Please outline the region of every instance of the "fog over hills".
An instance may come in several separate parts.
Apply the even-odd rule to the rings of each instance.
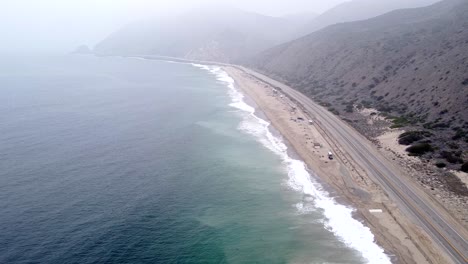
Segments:
[[[354,0],[339,5],[320,15],[309,11],[278,17],[272,17],[233,8],[210,6],[202,6],[180,16],[172,16],[168,18],[154,18],[132,23],[115,32],[96,45],[95,52],[99,54],[132,55],[137,54],[171,56],[193,59],[210,60],[226,62],[235,62],[265,50],[274,46],[291,40],[332,24],[348,21],[362,20],[379,15],[394,9],[427,5],[438,0],[388,1],[362,0]]]
[[[394,10],[400,9],[421,7],[431,5],[441,0],[393,0],[389,1],[385,0],[353,0],[351,1],[342,3],[318,16],[312,19],[306,24],[298,30],[298,35],[305,35],[334,24],[368,19],[374,17],[387,13]]]
[[[160,20],[156,19],[136,22],[114,33],[96,46],[94,51],[100,54],[149,54],[228,62],[257,53],[265,49],[291,39],[291,34],[299,22],[293,19],[271,17],[249,12],[245,12],[237,9],[224,8],[213,10],[194,10],[180,17]]]
[[[354,107],[369,107],[399,118],[397,126],[412,126],[436,132],[438,142],[453,140],[467,147],[468,121],[468,75],[468,0],[416,0],[412,1],[400,0],[391,1],[355,0],[340,5],[318,16],[308,12],[278,18],[229,8],[201,9],[191,11],[183,16],[166,19],[156,18],[133,23],[113,33],[95,47],[94,52],[103,55],[157,55],[224,62],[242,63],[285,82],[345,117],[351,115]],[[305,28],[312,33],[297,39],[297,33]],[[365,127],[355,123],[358,130]],[[439,146],[442,151],[447,146]]]
[[[401,117],[402,125],[413,125],[435,131],[438,137],[454,139],[466,147],[468,128],[468,0],[446,0],[428,7],[414,9],[398,10],[369,20],[335,25],[326,28],[297,40],[273,48],[250,60],[249,65],[263,72],[282,80],[311,97],[341,113],[352,112],[353,106],[373,107],[389,114]]]
[[[319,14],[311,12],[302,12],[304,13],[299,13],[289,14],[282,17],[284,18],[293,22],[294,22],[301,28],[309,23],[314,19],[319,16]]]

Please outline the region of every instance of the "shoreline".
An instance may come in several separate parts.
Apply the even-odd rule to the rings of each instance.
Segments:
[[[362,258],[367,260],[368,263],[391,263],[391,257],[384,249],[375,243],[374,236],[369,228],[363,224],[362,219],[357,219],[355,210],[351,204],[336,198],[336,193],[331,194],[333,189],[324,182],[317,175],[303,160],[301,156],[294,147],[273,124],[268,116],[256,102],[254,98],[252,98],[243,91],[236,87],[236,82],[223,68],[208,68],[208,70],[216,75],[218,80],[227,83],[230,90],[229,94],[233,102],[230,106],[236,108],[258,120],[259,125],[263,128],[261,134],[253,133],[248,130],[240,129],[245,133],[255,137],[261,144],[281,158],[283,164],[288,171],[287,176],[287,183],[290,189],[303,195],[313,197],[313,201],[315,207],[322,210],[322,214],[325,220],[324,227],[349,248],[360,252]],[[299,211],[302,210],[303,203],[299,202],[296,206]],[[207,69],[205,66],[198,66],[203,69]],[[247,102],[253,102],[249,105]]]
[[[420,228],[411,223],[404,215],[373,182],[359,175],[360,168],[353,164],[327,134],[325,130],[321,129],[319,124],[309,124],[308,120],[313,118],[303,111],[279,91],[275,91],[273,87],[238,69],[228,66],[220,66],[235,81],[236,87],[251,99],[258,108],[268,119],[272,128],[280,133],[285,142],[306,166],[311,177],[316,178],[320,184],[324,183],[326,189],[331,188],[333,193],[338,194],[337,201],[341,204],[351,205],[355,209],[352,215],[354,219],[362,223],[371,230],[377,245],[384,249],[392,263],[449,263],[436,247]],[[333,160],[328,160],[327,153],[330,149],[337,157]],[[376,209],[382,213],[370,213],[371,209]],[[297,120],[299,116],[304,120]]]
[[[371,231],[375,238],[376,244],[385,249],[386,253],[390,254],[392,263],[452,263],[451,258],[428,234],[408,213],[405,208],[401,209],[377,183],[373,175],[368,175],[365,169],[358,164],[336,141],[323,124],[317,123],[314,136],[318,136],[336,155],[335,166],[325,163],[326,152],[321,156],[314,149],[309,146],[302,133],[301,129],[284,117],[289,111],[280,107],[291,106],[282,102],[276,102],[270,98],[272,95],[265,92],[276,89],[276,85],[283,85],[275,81],[269,82],[257,77],[255,72],[251,72],[235,65],[205,61],[196,61],[181,59],[176,62],[202,66],[208,65],[219,67],[235,80],[235,84],[242,92],[255,102],[271,123],[272,127],[278,131],[287,143],[305,163],[308,168],[312,168],[318,178],[333,190],[333,194],[338,194],[338,200],[342,204],[350,204],[356,209],[353,213],[353,218],[362,221]],[[314,116],[299,105],[297,111],[315,120]],[[145,59],[166,60],[173,58],[153,58],[143,57]],[[288,95],[284,94],[284,100],[290,99]],[[378,209],[378,213],[369,211],[372,209]],[[372,145],[367,140],[364,144]],[[288,100],[294,104],[297,102]]]

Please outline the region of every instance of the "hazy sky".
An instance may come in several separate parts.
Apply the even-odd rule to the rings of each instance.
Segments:
[[[0,0],[0,52],[24,52],[49,51],[67,52],[81,44],[93,45],[113,31],[132,20],[136,20],[143,17],[167,15],[182,12],[195,5],[209,5],[213,3],[220,3],[247,10],[277,16],[291,13],[306,12],[321,12],[345,0],[212,0]]]

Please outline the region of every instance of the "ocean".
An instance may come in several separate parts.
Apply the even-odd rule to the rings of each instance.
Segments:
[[[79,56],[55,56],[19,57],[9,56],[0,60],[0,263],[322,263],[389,263],[389,257],[374,242],[373,235],[361,222],[352,218],[353,208],[338,203],[322,186],[313,171],[307,171],[303,162],[293,157],[279,134],[273,129],[251,101],[242,95],[230,77],[218,67],[134,58]]]

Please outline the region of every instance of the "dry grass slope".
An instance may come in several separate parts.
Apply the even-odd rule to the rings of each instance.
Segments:
[[[334,25],[299,39],[268,50],[246,62],[250,66],[273,77],[283,81],[306,94],[335,113],[341,115],[362,131],[365,128],[353,112],[360,108],[374,108],[387,117],[387,121],[395,128],[430,132],[432,134],[414,143],[429,145],[431,150],[416,154],[447,167],[460,170],[463,162],[467,162],[468,133],[468,0],[446,0],[431,6],[413,9],[399,10],[368,20]]]

